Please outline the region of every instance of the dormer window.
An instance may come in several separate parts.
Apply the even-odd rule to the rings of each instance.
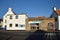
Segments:
[[[10,16],[10,19],[12,19],[12,16]]]
[[[18,19],[18,15],[16,15],[16,19]]]

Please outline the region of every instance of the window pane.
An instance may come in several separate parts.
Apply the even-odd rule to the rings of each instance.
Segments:
[[[24,27],[26,25],[20,25],[20,27]]]
[[[12,19],[12,16],[10,16],[10,19]]]
[[[16,15],[16,19],[18,19],[18,15]]]
[[[12,27],[12,24],[10,24],[10,27]]]
[[[39,29],[39,27],[36,28]]]
[[[18,27],[18,24],[14,25],[17,27]]]

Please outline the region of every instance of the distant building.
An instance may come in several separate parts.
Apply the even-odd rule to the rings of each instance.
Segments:
[[[26,24],[26,22],[25,22],[28,17],[26,14],[16,14],[11,10],[13,9],[9,8],[7,13],[3,16],[3,27],[7,29],[5,30],[25,30]]]
[[[3,19],[0,19],[0,28],[2,28],[3,23]]]
[[[56,9],[56,7],[53,7],[53,11],[50,17],[55,19],[55,26],[56,30],[60,30],[60,10]]]

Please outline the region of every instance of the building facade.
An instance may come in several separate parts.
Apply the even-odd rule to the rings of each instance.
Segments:
[[[47,31],[50,30],[48,31],[55,30],[55,22],[54,18],[50,18],[40,17],[35,17],[33,18],[28,18],[26,21],[27,25],[26,23],[26,30],[32,31],[39,30],[43,30]]]
[[[9,8],[7,12],[3,17],[3,26],[1,26],[7,30],[23,30],[30,31],[34,30],[32,31],[39,30],[43,30],[47,31],[50,30],[48,31],[55,30],[56,29],[55,24],[56,23],[55,20],[54,16],[49,17],[51,18],[42,17],[44,16],[40,17],[42,16],[34,17],[29,17],[25,14],[21,13],[23,14],[15,14],[11,8]],[[56,14],[51,14],[54,15]]]
[[[60,10],[56,9],[56,7],[53,7],[53,11],[50,17],[55,19],[55,24],[56,30],[60,30]]]
[[[25,30],[26,25],[25,24],[27,23],[25,22],[27,18],[28,18],[26,14],[16,14],[11,10],[13,9],[9,8],[7,13],[3,16],[3,28],[5,28],[7,30]]]

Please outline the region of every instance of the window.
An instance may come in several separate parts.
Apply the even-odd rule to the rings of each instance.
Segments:
[[[10,16],[10,19],[12,19],[12,16]]]
[[[39,23],[31,23],[30,26],[33,27],[34,26],[35,27],[39,27]]]
[[[18,15],[16,15],[16,19],[18,19]]]
[[[35,30],[37,28],[35,27],[31,27],[32,30]]]
[[[8,25],[11,27],[12,27],[12,24]]]
[[[39,27],[36,28],[39,29]]]
[[[47,30],[51,31],[56,30],[54,28],[54,24],[50,22],[49,24],[48,22],[48,25]]]
[[[26,25],[20,25],[20,27],[24,27]]]
[[[15,24],[16,27],[18,27],[18,24]]]
[[[49,24],[48,22],[48,27],[52,27],[53,25],[54,24],[50,22]]]

